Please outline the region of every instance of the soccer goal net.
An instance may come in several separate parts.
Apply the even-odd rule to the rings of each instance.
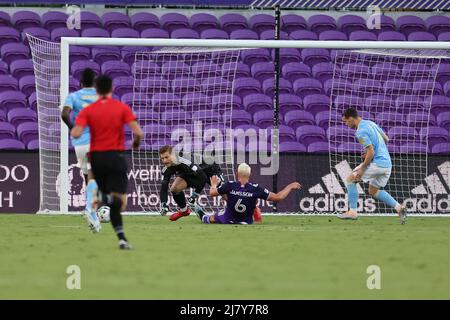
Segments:
[[[218,162],[226,179],[232,179],[238,153],[266,152],[269,158],[278,158],[278,165],[270,176],[256,177],[266,185],[280,188],[294,179],[304,183],[303,191],[294,195],[277,208],[280,213],[332,213],[346,209],[345,178],[362,160],[362,149],[355,139],[355,132],[343,126],[342,113],[347,107],[355,107],[363,118],[373,120],[385,130],[390,139],[388,146],[393,159],[392,177],[386,188],[399,201],[447,193],[445,187],[440,188],[428,171],[428,127],[436,121],[430,113],[432,95],[438,89],[436,76],[441,60],[448,57],[445,50],[450,49],[447,43],[322,41],[153,39],[85,38],[62,38],[60,43],[53,43],[29,37],[35,72],[39,123],[41,200],[40,211],[65,213],[83,205],[83,185],[81,181],[75,193],[73,183],[76,166],[69,151],[68,129],[60,121],[60,107],[70,90],[77,89],[70,74],[77,73],[73,59],[84,54],[84,50],[115,47],[122,51],[120,60],[109,70],[103,65],[96,72],[114,74],[114,94],[133,108],[145,133],[141,149],[130,153],[130,180],[134,187],[129,199],[133,201],[133,211],[158,212],[162,165],[159,159],[158,149],[165,144],[173,145],[178,153],[196,164]],[[360,212],[378,214],[392,212],[371,197],[363,195],[364,186],[360,183]],[[123,48],[129,48],[133,62],[128,74],[121,68],[128,55],[123,53]],[[210,210],[220,205],[203,194],[201,203]],[[433,207],[421,209],[410,200],[410,212],[433,213]],[[280,68],[275,70],[277,63],[270,65],[278,55]],[[126,131],[126,140],[131,142],[131,132]],[[283,79],[274,80],[275,72]],[[271,161],[256,164],[263,167]],[[267,140],[262,141],[259,129]],[[270,50],[280,49],[279,55]],[[252,137],[257,137],[258,141],[249,141]],[[263,171],[255,170],[255,176]],[[96,65],[90,62],[85,67]]]

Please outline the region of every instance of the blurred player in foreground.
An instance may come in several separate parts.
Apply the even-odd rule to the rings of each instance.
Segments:
[[[215,197],[221,195],[227,197],[227,204],[225,209],[212,215],[199,216],[203,223],[210,224],[216,223],[219,224],[252,224],[254,212],[258,199],[278,202],[284,200],[292,190],[297,190],[302,187],[298,182],[294,182],[285,187],[283,190],[277,193],[273,193],[255,184],[250,183],[251,167],[245,163],[240,164],[236,175],[238,181],[232,181],[223,183],[219,188],[218,185],[220,181],[217,176],[211,177],[211,183],[210,196]]]
[[[78,163],[82,172],[83,173],[86,185],[86,203],[85,212],[88,223],[93,232],[99,232],[101,228],[101,225],[96,213],[92,206],[94,195],[97,189],[97,185],[92,172],[88,158],[88,154],[90,146],[90,132],[89,127],[86,127],[79,138],[72,138],[72,143],[74,147]],[[95,74],[93,70],[87,67],[82,73],[80,81],[82,89],[69,94],[65,102],[61,113],[61,117],[71,131],[80,112],[86,107],[97,100],[98,98],[94,84],[95,78]]]
[[[137,121],[136,117],[128,106],[119,101],[112,98],[112,79],[106,76],[99,76],[96,82],[96,90],[100,98],[94,103],[83,109],[76,120],[76,125],[72,130],[72,135],[75,139],[81,136],[85,127],[89,126],[91,131],[90,148],[90,158],[93,172],[99,187],[99,196],[101,204],[111,207],[110,216],[111,223],[119,240],[119,249],[131,249],[124,232],[121,213],[126,208],[127,196],[127,164],[123,152],[125,148],[125,136],[124,127],[127,123],[132,131],[134,139],[132,146],[135,150],[139,148],[140,142],[143,137],[143,133]]]
[[[406,223],[406,207],[398,203],[389,193],[384,190],[379,190],[386,186],[391,174],[392,165],[391,158],[386,145],[389,139],[382,129],[375,123],[369,120],[363,120],[354,108],[348,108],[343,115],[343,120],[349,128],[356,129],[356,137],[361,145],[366,149],[363,154],[364,162],[356,167],[351,175],[346,179],[349,203],[349,210],[345,213],[336,215],[339,219],[357,220],[358,192],[356,183],[359,181],[369,182],[369,194],[373,197],[383,202],[396,210],[400,217],[401,224]]]

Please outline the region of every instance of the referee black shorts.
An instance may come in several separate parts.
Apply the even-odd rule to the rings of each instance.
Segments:
[[[123,152],[117,151],[97,151],[90,153],[90,159],[92,170],[100,191],[105,194],[113,192],[125,194],[127,191],[128,184],[127,171],[127,163]]]

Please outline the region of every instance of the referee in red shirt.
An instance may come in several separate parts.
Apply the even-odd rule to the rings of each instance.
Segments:
[[[96,89],[99,99],[82,110],[77,117],[75,126],[70,133],[75,139],[82,134],[84,128],[89,126],[91,134],[90,149],[90,158],[92,169],[100,191],[99,198],[102,204],[110,207],[110,217],[112,225],[119,239],[119,249],[131,249],[131,245],[127,241],[124,232],[121,213],[126,208],[127,196],[127,164],[124,156],[125,144],[124,124],[128,124],[133,132],[133,148],[138,150],[143,134],[135,116],[128,105],[112,98],[112,79],[104,75],[98,77],[96,81]]]

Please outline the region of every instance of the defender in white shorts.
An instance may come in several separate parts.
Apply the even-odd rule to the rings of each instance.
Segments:
[[[349,205],[349,211],[338,215],[338,218],[357,220],[357,214],[358,192],[356,184],[358,181],[369,182],[369,194],[373,197],[385,203],[389,206],[395,208],[400,217],[401,224],[406,223],[406,207],[398,203],[388,192],[380,189],[386,186],[391,175],[392,163],[386,144],[388,141],[388,137],[378,125],[371,121],[362,119],[354,108],[349,108],[344,113],[343,120],[351,129],[356,129],[356,137],[361,145],[365,148],[363,163],[356,167],[346,180]]]
[[[88,157],[90,140],[90,133],[89,128],[85,128],[82,134],[79,138],[72,138],[72,143],[74,147],[77,158],[78,164],[85,178],[86,184],[86,217],[90,228],[95,232],[100,231],[101,227],[93,203],[94,196],[97,190],[97,186],[92,173]],[[82,89],[70,94],[65,101],[61,115],[62,119],[71,130],[76,118],[83,108],[98,100],[96,90],[94,87],[95,74],[92,69],[87,68],[83,71],[80,82],[82,86]]]

